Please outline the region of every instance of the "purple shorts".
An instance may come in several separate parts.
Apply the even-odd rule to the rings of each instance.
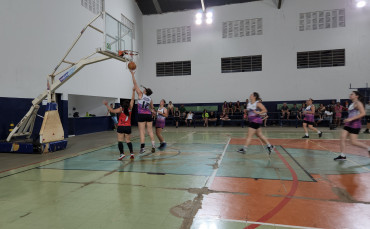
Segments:
[[[162,130],[165,126],[165,120],[158,119],[157,118],[155,127],[158,128],[162,128]]]

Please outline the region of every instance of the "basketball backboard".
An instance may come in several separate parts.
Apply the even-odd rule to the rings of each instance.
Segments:
[[[121,22],[113,17],[109,14],[105,12],[103,12],[104,22],[104,45],[103,50],[108,51],[115,53],[118,53],[119,50],[133,50],[133,41],[132,30],[130,29]]]

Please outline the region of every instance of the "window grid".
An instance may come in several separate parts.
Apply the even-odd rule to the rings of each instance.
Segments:
[[[191,61],[176,61],[174,62],[160,62],[156,63],[156,75],[157,77],[174,76],[178,76],[191,75]]]
[[[330,67],[345,66],[345,49],[336,49],[334,50],[323,50],[315,51],[297,52],[297,69],[311,68]]]
[[[262,71],[262,55],[255,55],[251,56],[230,57],[221,58],[221,72],[224,73],[246,72]]]

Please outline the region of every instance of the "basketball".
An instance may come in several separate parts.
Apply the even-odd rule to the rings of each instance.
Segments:
[[[128,68],[133,71],[134,70],[136,69],[136,64],[132,61],[130,61],[128,65]]]

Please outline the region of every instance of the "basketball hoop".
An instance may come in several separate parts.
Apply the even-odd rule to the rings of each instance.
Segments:
[[[128,65],[130,62],[134,62],[137,66],[137,62],[138,54],[140,54],[136,51],[130,50],[119,50],[118,53],[119,56],[123,57],[129,61],[126,62],[126,66],[128,69]]]

